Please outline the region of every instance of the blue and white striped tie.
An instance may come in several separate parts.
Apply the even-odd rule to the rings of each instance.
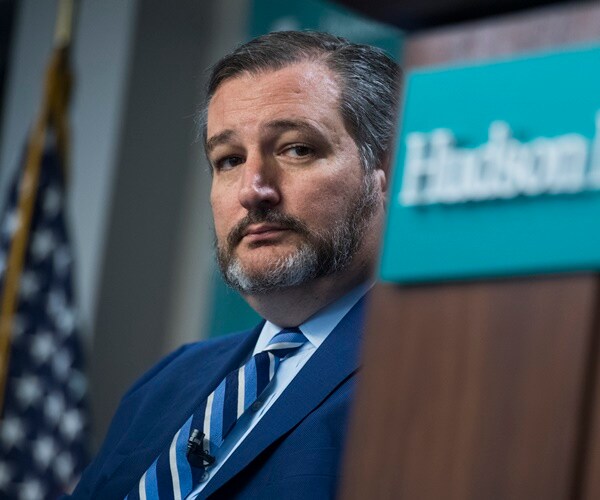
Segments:
[[[187,458],[188,441],[192,432],[201,430],[204,435],[204,446],[206,453],[211,453],[220,446],[239,418],[259,397],[273,378],[281,360],[304,344],[307,340],[297,327],[283,330],[274,336],[264,350],[251,358],[246,364],[230,373],[226,377],[201,405],[174,436],[167,450],[163,451],[143,475],[139,482],[126,497],[127,500],[166,499],[183,500],[199,482],[205,472],[204,467],[192,467]]]

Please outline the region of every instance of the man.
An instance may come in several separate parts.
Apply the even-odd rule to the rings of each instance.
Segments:
[[[384,214],[384,194],[393,139],[400,74],[397,65],[380,51],[325,34],[312,32],[279,32],[260,37],[237,49],[215,66],[209,83],[204,128],[205,147],[213,175],[211,195],[219,264],[225,278],[266,321],[250,332],[186,346],[164,359],[133,386],[121,403],[99,455],[85,473],[73,496],[77,498],[329,498],[335,495],[356,370],[365,294],[370,286]]]

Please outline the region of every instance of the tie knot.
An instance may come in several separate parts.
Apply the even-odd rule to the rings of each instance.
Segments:
[[[307,340],[300,330],[296,327],[292,328],[285,328],[274,336],[264,350],[266,352],[270,352],[280,358],[284,357],[304,344]]]

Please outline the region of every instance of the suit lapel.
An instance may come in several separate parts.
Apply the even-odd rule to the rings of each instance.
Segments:
[[[266,448],[296,425],[324,400],[341,382],[357,370],[359,363],[358,357],[363,320],[364,296],[344,317],[268,411],[263,416],[252,431],[223,465],[211,480],[203,492],[203,497],[213,493],[244,468]]]
[[[198,405],[202,402],[230,371],[240,365],[252,350],[262,327],[263,322],[250,332],[232,337],[221,342],[215,350],[207,350],[201,355],[197,354],[189,356],[171,369],[177,370],[172,376],[162,376],[161,380],[172,380],[168,387],[160,386],[156,388],[156,394],[152,394],[154,405],[144,415],[140,409],[134,418],[138,420],[131,425],[136,431],[129,434],[116,446],[114,458],[109,461],[113,466],[102,471],[101,478],[111,478],[110,484],[120,483],[128,485],[123,494],[124,497],[160,453],[167,448],[172,438]],[[97,496],[104,499],[100,487]]]

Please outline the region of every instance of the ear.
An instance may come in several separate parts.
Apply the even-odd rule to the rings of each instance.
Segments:
[[[387,194],[388,182],[387,178],[390,173],[391,168],[393,159],[393,154],[388,151],[383,158],[383,159],[379,166],[375,169],[375,173],[379,181],[382,193]]]
[[[380,188],[382,194],[386,194],[387,188],[387,175],[385,170],[381,168],[376,168],[373,173],[376,178],[378,184]]]

